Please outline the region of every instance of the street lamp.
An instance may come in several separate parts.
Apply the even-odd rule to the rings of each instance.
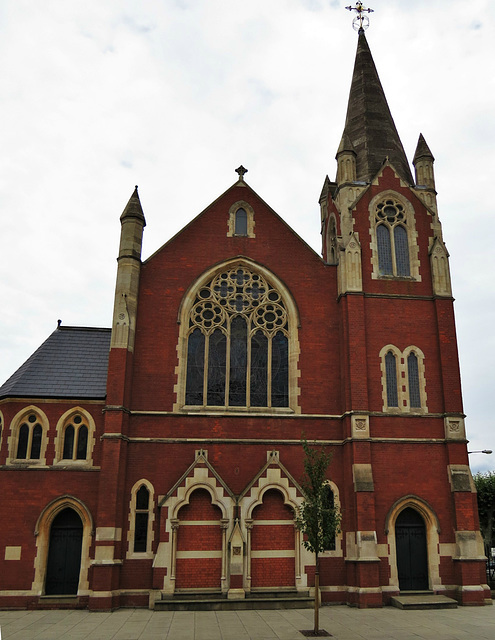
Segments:
[[[493,452],[494,451],[487,449],[482,450],[468,451],[468,454],[476,454],[480,453],[485,454],[492,454]]]

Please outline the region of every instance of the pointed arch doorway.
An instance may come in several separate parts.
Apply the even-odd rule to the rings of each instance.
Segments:
[[[400,591],[417,591],[428,590],[428,560],[425,522],[421,516],[415,509],[408,507],[402,511],[397,518],[395,525],[396,548],[399,585]]]
[[[72,508],[66,508],[57,515],[51,524],[45,590],[45,595],[77,595],[80,573],[83,530],[83,524],[78,514]]]

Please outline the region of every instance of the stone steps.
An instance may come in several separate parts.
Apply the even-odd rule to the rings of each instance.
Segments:
[[[248,594],[242,599],[227,599],[226,595],[219,593],[191,593],[177,594],[170,598],[163,598],[154,602],[154,610],[167,611],[208,611],[231,610],[248,610],[261,609],[268,610],[310,608],[314,607],[314,601],[307,592],[281,591],[267,591]]]
[[[401,609],[415,610],[432,609],[450,609],[457,608],[458,604],[456,600],[442,595],[437,595],[432,592],[406,592],[391,598],[391,605]]]

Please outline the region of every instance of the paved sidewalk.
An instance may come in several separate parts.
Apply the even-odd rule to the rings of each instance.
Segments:
[[[143,609],[122,609],[111,613],[60,610],[52,611],[0,611],[1,640],[305,640],[300,629],[311,629],[313,625],[313,610],[189,612],[155,612]],[[404,611],[390,607],[362,610],[342,606],[322,607],[320,616],[321,626],[339,640],[495,640],[495,606],[426,611]]]

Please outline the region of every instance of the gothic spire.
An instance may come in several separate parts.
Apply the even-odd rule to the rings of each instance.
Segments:
[[[349,139],[356,154],[357,181],[371,181],[379,170],[384,161],[387,157],[400,176],[409,184],[414,184],[409,164],[391,114],[364,32],[360,29],[354,69],[348,104],[345,127],[343,136]]]

